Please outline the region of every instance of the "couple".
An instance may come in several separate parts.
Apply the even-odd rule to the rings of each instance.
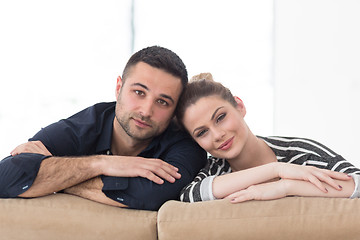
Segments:
[[[254,199],[262,200],[279,198],[292,195],[339,197],[358,197],[358,175],[352,174],[360,171],[335,153],[318,143],[307,139],[273,137],[265,138],[253,135],[244,121],[246,110],[242,100],[231,95],[230,91],[212,80],[210,74],[200,75],[193,82],[187,83],[187,70],[181,59],[173,51],[157,46],[141,49],[130,58],[124,69],[122,77],[118,77],[116,85],[116,102],[96,104],[68,118],[48,126],[40,131],[26,143],[15,148],[10,155],[0,162],[0,197],[37,197],[62,192],[79,196],[109,205],[139,209],[156,210],[167,200],[180,198],[185,201],[197,201],[224,198],[229,198],[233,203]],[[206,165],[206,151],[211,154]],[[176,112],[177,123],[172,119]],[[186,130],[181,130],[178,123]],[[310,165],[319,167],[301,166]]]

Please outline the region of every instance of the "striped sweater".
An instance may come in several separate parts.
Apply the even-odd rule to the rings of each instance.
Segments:
[[[319,168],[352,174],[356,174],[354,178],[356,185],[356,190],[358,186],[356,179],[359,179],[360,170],[347,161],[341,156],[337,154],[325,146],[313,140],[303,138],[283,137],[259,137],[270,147],[277,157],[278,162],[282,162],[308,166],[314,166]],[[215,199],[212,194],[212,180],[217,176],[229,173],[232,171],[230,165],[225,159],[221,159],[210,156],[207,164],[203,169],[202,168],[194,180],[181,191],[180,201],[191,202],[211,200]]]

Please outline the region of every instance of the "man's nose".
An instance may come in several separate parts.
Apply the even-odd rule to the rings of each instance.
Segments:
[[[152,116],[153,112],[153,101],[149,100],[146,100],[141,102],[140,110],[140,114],[144,117],[148,117]]]

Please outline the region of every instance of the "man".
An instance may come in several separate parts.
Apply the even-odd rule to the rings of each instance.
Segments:
[[[0,162],[0,197],[39,197],[61,191],[115,206],[152,210],[157,210],[165,201],[178,198],[180,190],[193,179],[206,162],[206,153],[185,133],[179,130],[172,121],[178,100],[187,82],[187,70],[181,59],[170,50],[156,46],[139,50],[131,57],[125,67],[122,78],[118,77],[116,87],[116,103],[100,103],[86,109],[68,118],[48,126],[40,131],[26,143],[17,147],[10,156]]]

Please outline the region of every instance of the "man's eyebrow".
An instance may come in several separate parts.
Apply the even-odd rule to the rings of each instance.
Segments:
[[[134,83],[130,85],[133,86],[139,86],[147,90],[149,90],[147,86],[143,84],[139,83]]]
[[[167,99],[173,103],[173,104],[175,103],[174,99],[170,96],[166,94],[160,94],[161,97]],[[145,85],[141,83],[134,83],[130,85],[133,86],[139,86],[143,88],[148,91],[150,91],[148,87]]]
[[[212,115],[211,120],[213,120],[217,112],[222,108],[224,108],[224,106],[220,106],[222,107],[218,107],[214,112]],[[193,130],[193,134],[198,130],[202,128],[203,128],[203,126],[199,126],[201,127],[196,128]]]
[[[175,102],[171,96],[164,94],[160,94],[160,96],[167,99],[173,103],[174,105],[175,103]]]

